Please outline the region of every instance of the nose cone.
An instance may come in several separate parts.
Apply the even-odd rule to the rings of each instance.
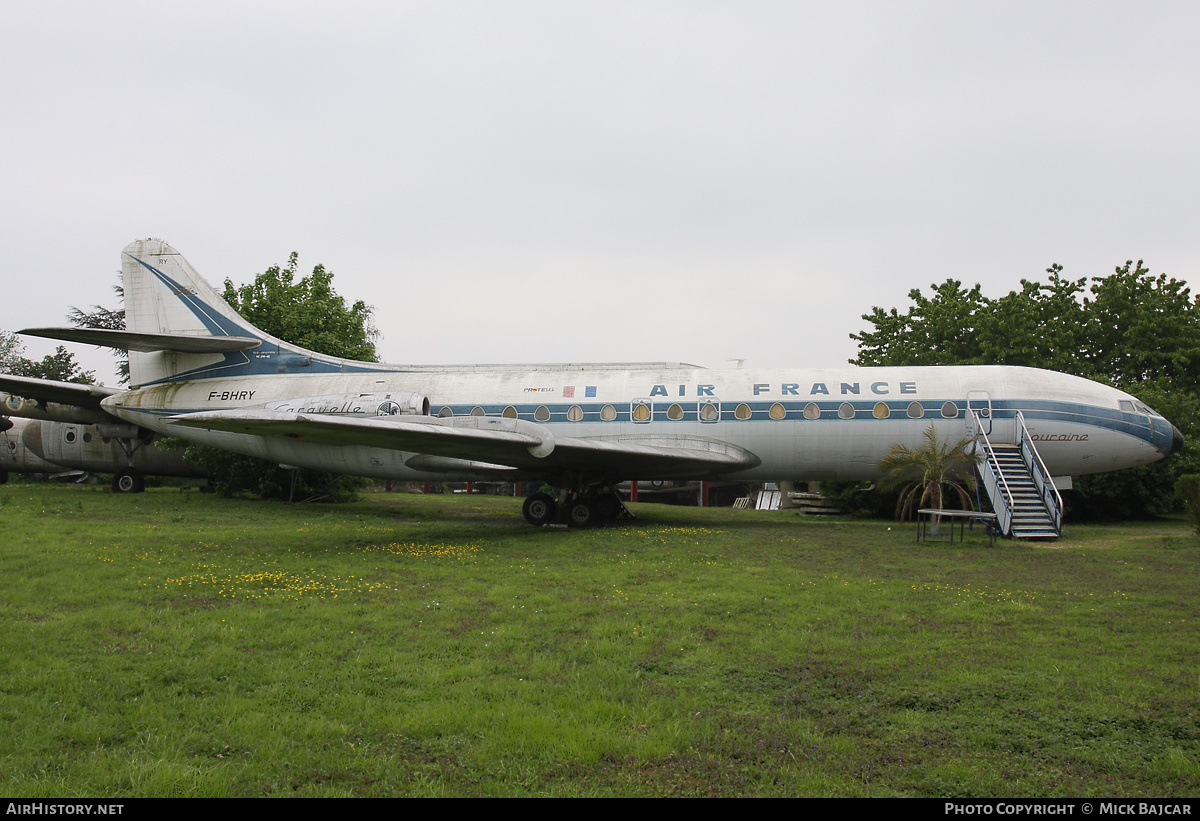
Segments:
[[[1168,450],[1166,451],[1165,456],[1170,456],[1182,450],[1184,446],[1184,437],[1177,427],[1171,424],[1172,436],[1172,441]]]

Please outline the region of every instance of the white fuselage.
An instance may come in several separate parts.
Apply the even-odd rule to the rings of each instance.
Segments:
[[[104,400],[105,409],[124,420],[164,433],[283,463],[359,475],[393,479],[468,478],[514,473],[501,468],[445,459],[434,471],[411,453],[360,445],[311,444],[297,438],[265,437],[172,426],[171,415],[249,407],[304,396],[370,394],[392,391],[421,394],[429,398],[431,415],[513,416],[544,427],[556,437],[616,439],[627,442],[689,436],[729,442],[758,456],[760,465],[707,477],[749,479],[866,479],[879,475],[876,466],[894,443],[918,447],[931,423],[943,439],[957,440],[975,433],[975,417],[967,412],[968,404],[981,413],[984,429],[995,443],[1016,442],[1016,412],[1021,411],[1050,472],[1062,476],[1110,471],[1149,463],[1166,456],[1177,433],[1164,418],[1134,409],[1129,394],[1082,378],[1036,369],[994,366],[748,370],[715,370],[679,365],[590,365],[411,367],[381,365],[360,373],[293,373],[204,378],[137,389]],[[619,479],[679,478],[674,476],[613,476]]]

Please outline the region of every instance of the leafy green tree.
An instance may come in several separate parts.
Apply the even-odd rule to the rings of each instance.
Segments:
[[[1108,277],[1093,280],[1090,297],[1084,300],[1085,336],[1091,376],[1105,378],[1131,392],[1140,384],[1165,381],[1176,389],[1197,390],[1200,386],[1200,307],[1185,283],[1163,274],[1153,277],[1140,259],[1135,266],[1130,260]]]
[[[85,384],[95,384],[95,374],[90,371],[84,371],[71,353],[62,346],[57,346],[55,353],[44,357],[41,361],[31,360],[23,356],[25,346],[11,333],[0,331],[0,372],[18,376],[65,382],[73,382]]]
[[[1200,536],[1200,474],[1183,474],[1178,479],[1176,487],[1177,493],[1184,503],[1194,533]]]
[[[13,375],[64,382],[73,382],[85,384],[95,384],[95,373],[90,371],[84,371],[71,353],[64,346],[58,345],[54,354],[45,356],[41,361],[26,360],[12,371]]]
[[[858,354],[850,363],[862,366],[1001,364],[1048,368],[1073,373],[1079,373],[1079,346],[1084,318],[1082,298],[1086,279],[1071,280],[1061,277],[1062,266],[1055,265],[1048,269],[1049,283],[1021,280],[1021,289],[994,301],[982,295],[979,284],[966,290],[959,281],[951,279],[933,288],[929,298],[916,288],[908,294],[914,303],[905,314],[876,307],[862,317],[875,327],[849,336],[859,342]]]
[[[1070,373],[1081,373],[1080,355],[1084,317],[1082,299],[1087,279],[1070,280],[1061,276],[1062,266],[1054,265],[1047,269],[1049,280],[1047,284],[1021,279],[1021,288],[995,300],[988,300],[980,315],[978,364],[997,364],[1045,368]]]
[[[918,288],[911,290],[909,296],[915,304],[903,315],[893,308],[888,312],[877,306],[863,316],[876,330],[849,335],[859,342],[859,354],[851,363],[863,366],[882,365],[936,365],[977,363],[982,355],[976,328],[980,314],[986,309],[986,301],[978,284],[967,291],[958,280],[949,279],[941,285],[932,285],[933,296],[927,299]]]
[[[126,326],[125,308],[110,309],[99,305],[93,305],[93,309],[90,313],[73,306],[68,314],[68,320],[77,327],[106,330],[124,330]],[[128,384],[130,376],[128,352],[123,349],[110,349],[118,359],[118,384]],[[113,287],[118,303],[122,303],[124,298],[123,286],[119,284]]]
[[[1022,280],[1021,289],[994,300],[981,295],[978,285],[968,291],[957,280],[948,280],[926,297],[918,289],[909,293],[914,303],[906,313],[876,307],[862,317],[874,328],[850,336],[859,342],[858,356],[850,362],[860,365],[1006,364],[1045,368],[1086,377],[1122,388],[1169,418],[1185,435],[1185,451],[1164,462],[1118,473],[1079,477],[1073,491],[1064,495],[1069,514],[1081,518],[1150,515],[1178,508],[1174,479],[1183,471],[1200,471],[1200,345],[1200,306],[1184,282],[1164,275],[1152,276],[1142,262],[1128,261],[1106,277],[1071,279],[1063,276],[1061,265],[1050,266],[1046,283]]]
[[[350,305],[334,291],[332,284],[333,274],[318,263],[310,275],[296,281],[299,254],[292,252],[286,267],[273,266],[257,276],[253,283],[237,287],[227,278],[224,284],[223,298],[247,320],[278,338],[317,352],[362,361],[377,361],[374,343],[377,336],[372,320],[373,309],[360,300]]]
[[[13,373],[12,369],[23,357],[24,347],[14,334],[0,329],[0,373]]]

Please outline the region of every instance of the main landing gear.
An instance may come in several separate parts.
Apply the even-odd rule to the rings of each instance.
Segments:
[[[611,486],[605,486],[583,490],[559,490],[558,498],[543,492],[535,493],[526,499],[522,510],[524,518],[531,524],[539,526],[561,521],[571,527],[588,527],[622,517],[634,518]]]
[[[155,433],[130,425],[103,424],[96,427],[106,443],[114,439],[126,454],[127,466],[113,474],[112,489],[114,493],[142,493],[145,489],[145,475],[133,465],[135,452],[140,448],[149,445],[155,437]]]

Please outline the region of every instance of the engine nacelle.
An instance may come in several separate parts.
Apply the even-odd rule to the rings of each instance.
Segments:
[[[314,396],[271,402],[261,406],[267,410],[290,413],[319,414],[348,417],[382,417],[398,415],[428,415],[430,411],[430,400],[421,394],[401,391],[382,391],[370,393],[338,394]]]
[[[7,416],[80,424],[84,425],[97,423],[114,421],[114,417],[96,408],[91,408],[53,402],[39,402],[8,393],[0,392],[0,412]]]

